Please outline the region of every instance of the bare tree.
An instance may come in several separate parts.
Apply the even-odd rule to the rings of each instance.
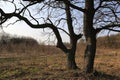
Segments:
[[[76,46],[78,39],[81,38],[82,35],[80,33],[78,34],[75,33],[75,25],[72,24],[75,24],[75,20],[76,20],[82,24],[83,24],[82,26],[84,34],[86,41],[86,47],[84,56],[85,58],[85,71],[86,73],[90,73],[93,72],[94,62],[96,50],[96,35],[102,30],[108,30],[120,32],[118,28],[120,28],[120,1],[118,0],[77,0],[23,0],[28,2],[30,3],[25,6],[21,0],[21,5],[24,7],[21,9],[19,9],[15,6],[15,11],[11,13],[6,13],[1,9],[0,8],[1,18],[1,23],[3,23],[10,18],[14,16],[26,22],[30,27],[35,28],[48,28],[52,29],[57,39],[57,47],[64,51],[67,55],[68,63],[68,68],[71,69],[77,69],[77,66],[75,62],[75,58]],[[48,13],[47,18],[43,17],[39,18],[35,18],[32,14],[30,10],[31,6],[37,5],[35,4],[40,4],[39,9],[39,15],[41,11],[46,11],[44,12]],[[70,37],[70,41],[71,47],[69,48],[67,48],[64,44],[62,40],[62,36],[60,34],[60,30],[61,30],[66,33]],[[36,22],[38,24],[33,24],[29,19],[25,17],[25,14],[26,10],[28,13],[30,18]],[[67,26],[67,29],[64,29],[60,27],[64,22],[64,21],[66,22],[65,26]],[[42,25],[38,20],[42,18],[44,22]],[[54,14],[55,16],[54,21],[53,19],[49,17]],[[16,5],[17,4],[12,1],[10,2]],[[74,11],[77,15],[73,16]],[[56,15],[56,11],[58,11],[57,18]],[[80,17],[78,20],[78,15],[82,17]],[[60,14],[59,12],[60,10]],[[54,13],[53,12],[54,10]],[[78,13],[79,12],[81,13]],[[84,21],[81,21],[82,20]],[[118,29],[115,29],[116,28]]]
[[[113,1],[114,0],[110,1],[110,0],[106,2],[106,0],[91,0],[91,3],[89,0],[85,0],[85,10],[86,10],[84,14],[84,33],[86,40],[86,44],[87,44],[85,52],[85,62],[86,68],[85,66],[86,73],[90,73],[93,72],[94,61],[95,57],[96,49],[96,34],[102,30],[106,29],[114,31],[118,31],[119,33],[119,30],[114,30],[115,27],[118,27],[119,29],[120,23],[120,9],[119,11],[120,6],[120,2],[115,0]]]
[[[54,33],[57,39],[57,44],[56,46],[66,53],[67,57],[68,65],[67,63],[67,68],[70,69],[76,69],[78,68],[75,61],[75,57],[77,42],[82,36],[82,34],[78,33],[77,35],[74,30],[73,23],[74,22],[72,17],[71,15],[71,11],[69,3],[69,1],[67,1],[63,2],[63,0],[59,5],[59,1],[51,1],[53,0],[47,1],[43,0],[39,1],[41,0],[32,1],[28,0],[23,0],[26,1],[30,1],[27,3],[25,5],[23,1],[20,1],[20,5],[23,7],[20,9],[21,8],[17,8],[17,3],[16,5],[15,1],[5,1],[11,3],[14,5],[15,11],[10,13],[5,13],[3,9],[0,9],[1,17],[1,24],[2,24],[8,20],[9,19],[13,17],[17,17],[19,19],[15,22],[22,20],[26,22],[31,28],[37,28],[35,29],[44,28],[50,28]],[[65,33],[70,37],[70,47],[66,47],[62,39],[62,37],[60,33],[60,29],[61,30]],[[37,11],[36,15],[38,16],[33,16],[34,14],[35,13],[31,11],[31,7],[35,7],[36,4],[38,9],[36,9]],[[64,22],[65,27],[68,27],[66,28],[65,29],[61,27]],[[42,11],[43,11],[45,15],[40,15]],[[58,11],[57,13],[59,14],[54,14],[52,13],[56,13],[56,11]],[[29,18],[25,16],[28,15],[29,17]],[[53,15],[54,15],[54,17],[50,17]],[[51,19],[54,18],[53,20]],[[43,23],[40,22],[42,21]]]

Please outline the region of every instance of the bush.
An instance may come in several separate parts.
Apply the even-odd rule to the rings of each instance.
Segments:
[[[114,49],[120,48],[120,39],[119,41],[120,37],[120,34],[115,35],[107,36],[103,37],[99,37],[97,40],[97,47],[104,48],[116,48]]]

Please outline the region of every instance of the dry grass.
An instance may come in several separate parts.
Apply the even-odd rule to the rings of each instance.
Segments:
[[[119,70],[120,72],[120,57],[119,59],[120,55],[120,50],[112,49],[99,49],[98,48],[96,57],[95,62],[95,66],[96,70],[97,70],[104,73],[114,76],[119,76],[120,74]]]
[[[88,76],[89,78],[89,80],[120,80],[120,58],[120,50],[118,49],[103,48],[98,46],[97,52],[95,60],[95,70],[97,70],[97,76],[89,75],[84,75],[83,70],[84,65],[84,61],[83,57],[85,46],[82,44],[78,44],[78,47],[76,57],[76,61],[80,69],[75,71],[69,70],[66,69],[66,63],[67,63],[66,59],[66,55],[61,51],[53,46],[35,45],[29,46],[25,46],[25,44],[21,44],[23,45],[15,45],[12,47],[10,48],[13,50],[5,50],[0,53],[0,80],[88,80]],[[81,46],[83,47],[80,47]]]
[[[63,53],[59,54],[48,54],[32,53],[11,53],[13,54],[8,53],[4,53],[0,54],[0,80],[20,80],[87,80],[85,75],[82,72],[82,71],[84,64],[83,55],[81,54],[81,50],[77,53],[76,60],[78,65],[80,69],[81,70],[71,71],[66,70],[66,57]],[[120,57],[119,59],[120,55],[119,50],[117,52],[119,53],[116,53],[116,49],[115,51],[109,49],[105,50],[101,49],[98,49],[95,61],[95,70],[99,71],[99,76],[95,77],[95,76],[90,80],[118,80],[120,79],[119,74],[120,76]]]

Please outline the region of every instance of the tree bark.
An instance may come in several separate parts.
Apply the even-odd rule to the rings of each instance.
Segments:
[[[96,35],[94,35],[90,37],[89,38],[87,41],[88,42],[86,47],[84,56],[85,62],[85,72],[88,73],[92,73],[94,68],[94,62],[96,50]]]
[[[94,61],[96,50],[96,31],[93,26],[94,10],[95,12],[94,5],[94,0],[88,1],[90,0],[85,0],[85,6],[86,12],[84,14],[84,33],[86,40],[86,47],[84,55],[85,63],[85,72],[88,73],[92,73],[93,71]]]
[[[75,53],[76,49],[71,49],[69,53],[67,55],[67,67],[69,70],[73,70],[78,69],[77,65],[76,64],[75,57]]]
[[[69,38],[70,36],[70,44],[71,46],[68,52],[67,57],[67,68],[71,70],[77,69],[78,68],[76,64],[75,59],[76,48],[77,40],[80,38],[77,38],[77,36],[74,31],[73,24],[71,23],[73,23],[71,15],[70,4],[69,0],[65,0],[64,2],[65,4],[66,18],[67,20],[68,30],[70,34]]]

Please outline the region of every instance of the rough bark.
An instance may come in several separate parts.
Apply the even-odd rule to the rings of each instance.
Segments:
[[[71,48],[68,53],[67,56],[67,68],[71,70],[79,69],[78,68],[76,64],[75,57],[76,49],[77,39],[75,39],[77,38],[73,39],[73,42]]]
[[[68,30],[70,34],[70,44],[71,46],[69,51],[67,55],[67,65],[68,69],[77,69],[78,67],[76,65],[75,58],[76,48],[77,40],[80,38],[77,38],[77,36],[74,31],[72,23],[72,20],[70,8],[70,4],[69,0],[65,0],[67,1],[64,1],[65,5],[66,17],[67,20]]]
[[[93,24],[94,10],[94,0],[91,1],[87,0],[85,2],[86,5],[85,6],[86,11],[84,15],[84,33],[86,40],[86,47],[84,55],[85,63],[85,72],[88,73],[92,73],[93,71],[94,61],[96,50],[96,33],[94,27],[93,29]]]
[[[96,50],[96,36],[94,35],[90,37],[89,38],[87,41],[88,42],[86,47],[84,56],[85,60],[85,72],[88,73],[92,73],[94,68],[94,62]],[[88,38],[88,37],[87,36],[87,38]]]
[[[74,70],[78,68],[76,64],[75,57],[75,52],[76,51],[72,50],[67,54],[67,68],[70,70]]]

